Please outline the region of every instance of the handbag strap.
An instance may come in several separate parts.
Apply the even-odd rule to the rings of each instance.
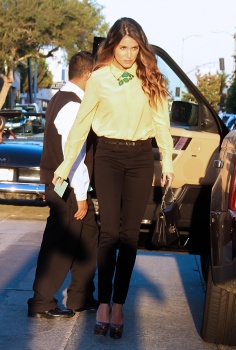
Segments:
[[[166,207],[165,198],[167,194],[169,189],[171,190],[172,200],[172,201],[176,201],[176,198],[175,198],[173,190],[171,186],[167,185],[165,188],[164,195],[163,193],[161,204],[160,210],[163,211]]]

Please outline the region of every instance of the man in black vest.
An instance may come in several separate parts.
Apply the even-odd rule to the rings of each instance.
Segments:
[[[28,317],[63,318],[73,317],[76,312],[87,310],[96,310],[98,305],[93,296],[94,288],[93,280],[96,268],[98,229],[95,219],[94,207],[89,194],[89,185],[92,172],[93,159],[92,138],[90,134],[80,154],[75,162],[67,179],[69,184],[65,193],[62,197],[55,192],[52,182],[55,170],[63,160],[63,152],[66,139],[76,117],[84,92],[86,84],[94,65],[94,58],[89,52],[79,52],[72,57],[69,64],[69,81],[54,96],[47,107],[43,149],[40,168],[41,183],[45,183],[45,196],[50,209],[38,258],[35,279],[33,284],[34,296],[28,300]],[[63,310],[58,306],[55,294],[59,290],[69,271],[71,272],[71,282],[67,289],[67,298],[66,305],[67,309]]]

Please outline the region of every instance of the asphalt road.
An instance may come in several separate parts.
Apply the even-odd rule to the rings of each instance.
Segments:
[[[73,350],[77,349],[82,350],[92,349],[155,350],[227,350],[236,348],[212,344],[202,341],[200,334],[205,292],[205,286],[200,271],[199,256],[164,252],[139,251],[126,304],[124,306],[124,332],[122,340],[114,340],[109,337],[97,337],[93,335],[93,328],[95,320],[95,313],[83,312],[68,320],[31,319],[27,317],[27,299],[32,296],[32,285],[34,277],[37,256],[48,211],[47,207],[17,205],[6,205],[0,204],[0,344],[0,350]],[[62,292],[68,284],[69,275],[57,295],[60,305],[62,305]]]

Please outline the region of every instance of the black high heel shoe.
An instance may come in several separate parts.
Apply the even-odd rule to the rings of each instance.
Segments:
[[[110,337],[114,339],[118,339],[122,338],[123,330],[123,324],[114,324],[110,323]]]
[[[94,328],[94,334],[97,335],[106,336],[108,332],[109,327],[109,323],[106,322],[102,322],[96,321]]]

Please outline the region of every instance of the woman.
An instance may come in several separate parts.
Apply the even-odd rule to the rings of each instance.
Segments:
[[[152,183],[154,163],[152,150],[151,139],[155,137],[162,153],[163,159],[162,185],[171,184],[173,179],[172,156],[173,143],[170,135],[167,96],[163,78],[157,66],[155,56],[140,25],[131,18],[120,18],[109,30],[107,38],[99,48],[97,65],[87,84],[85,95],[75,122],[71,130],[66,143],[65,160],[56,170],[53,183],[67,178],[68,173],[88,134],[91,125],[98,137],[98,143],[95,158],[95,184],[100,211],[101,223],[101,228],[98,252],[98,297],[100,304],[98,309],[94,333],[98,335],[106,335],[110,326],[110,336],[117,339],[122,337],[123,325],[123,318],[122,307],[125,302],[136,257],[140,225],[147,203]],[[114,290],[112,295],[112,284],[114,276]]]

